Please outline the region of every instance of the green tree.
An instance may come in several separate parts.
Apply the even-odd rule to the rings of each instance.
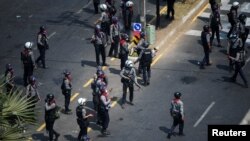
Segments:
[[[19,89],[14,90],[11,95],[7,95],[5,91],[5,85],[3,77],[0,80],[0,141],[18,141],[23,141],[23,140],[27,141],[27,138],[31,135],[27,132],[24,132],[24,128],[23,130],[24,125],[32,125],[36,124],[36,118],[34,106],[34,101],[30,98],[23,96],[22,91]]]

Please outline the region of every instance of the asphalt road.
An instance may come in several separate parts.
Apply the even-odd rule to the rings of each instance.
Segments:
[[[250,97],[248,89],[242,87],[243,81],[239,78],[236,84],[226,81],[232,74],[228,72],[228,61],[225,54],[226,39],[223,39],[223,48],[214,47],[211,54],[211,58],[213,65],[203,70],[199,69],[198,63],[203,57],[203,49],[199,43],[200,37],[193,31],[201,31],[202,27],[206,21],[206,17],[200,16],[191,26],[180,32],[172,42],[166,43],[165,48],[158,53],[160,57],[156,64],[152,68],[152,77],[150,86],[141,88],[143,90],[135,90],[134,106],[127,105],[123,111],[120,106],[120,99],[122,95],[119,73],[119,60],[108,58],[109,67],[105,70],[110,80],[109,88],[113,88],[111,95],[116,98],[110,111],[111,122],[109,128],[112,134],[109,138],[100,136],[100,128],[92,123],[89,135],[93,140],[132,141],[157,141],[166,140],[167,133],[172,124],[172,120],[169,114],[169,110],[170,102],[175,91],[179,91],[183,93],[183,98],[185,109],[185,124],[184,131],[187,136],[181,137],[173,137],[172,140],[203,141],[207,140],[207,124],[239,124],[249,109],[250,105],[249,101]],[[54,93],[58,104],[63,106],[64,98],[60,91],[60,86],[62,79],[62,73],[64,69],[71,70],[73,77],[73,98],[70,107],[74,110],[77,104],[76,99],[80,97],[87,97],[88,101],[87,106],[90,107],[89,112],[92,112],[91,90],[88,83],[95,71],[95,62],[94,49],[89,40],[93,32],[93,23],[98,19],[99,15],[94,15],[93,6],[86,1],[76,0],[67,1],[59,0],[50,1],[26,0],[22,2],[15,0],[11,2],[4,0],[0,2],[0,12],[1,18],[0,23],[1,35],[0,33],[1,42],[0,67],[3,73],[6,62],[13,64],[15,71],[15,80],[18,85],[22,86],[22,71],[20,59],[20,53],[26,40],[35,42],[36,38],[36,34],[40,25],[46,25],[48,29],[50,48],[47,52],[46,61],[50,69],[43,69],[39,68],[35,71],[35,75],[40,84],[39,91],[43,100],[47,93]],[[55,124],[55,129],[61,133],[60,141],[72,141],[76,140],[79,129],[76,123],[75,114],[71,115],[66,115],[62,114],[60,119]],[[43,141],[48,139],[47,135],[43,129],[36,131],[43,123],[43,101],[37,104],[40,108],[39,119],[39,125],[30,129],[32,133],[32,140]],[[149,15],[154,15],[155,8],[152,1],[148,1],[147,4]],[[244,69],[247,80],[250,80],[249,65],[248,63]],[[38,51],[34,48],[35,55],[38,56]],[[209,13],[209,8],[203,11]],[[222,25],[227,29],[226,23]],[[225,10],[221,12],[225,14]]]

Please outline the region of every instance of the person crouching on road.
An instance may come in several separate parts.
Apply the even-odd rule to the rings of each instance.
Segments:
[[[79,98],[78,101],[78,106],[76,108],[77,122],[80,128],[80,131],[78,136],[78,140],[81,141],[82,141],[83,138],[83,141],[89,141],[90,139],[87,134],[87,131],[89,124],[88,118],[93,116],[92,114],[88,114],[88,116],[85,108],[85,107],[87,99],[85,98]]]
[[[71,81],[72,81],[71,74],[69,71],[65,70],[64,72],[64,76],[63,81],[61,85],[62,94],[64,95],[65,99],[65,114],[71,114],[71,110],[69,108],[70,101],[71,95],[72,86]]]
[[[179,125],[179,134],[180,136],[184,136],[183,130],[184,126],[184,105],[180,98],[181,97],[181,93],[179,92],[175,92],[174,94],[174,98],[171,102],[171,104],[170,113],[173,118],[173,123],[171,128],[169,132],[167,137],[170,138],[173,133],[176,126]]]
[[[56,119],[54,114],[55,114],[56,107],[56,103],[54,97],[54,95],[52,94],[48,94],[45,101],[45,116],[46,130],[48,131],[49,135],[49,141],[54,141],[53,138],[54,134],[55,136],[55,141],[57,141],[59,136],[60,136],[60,134],[56,132],[53,128],[54,127],[54,123]]]

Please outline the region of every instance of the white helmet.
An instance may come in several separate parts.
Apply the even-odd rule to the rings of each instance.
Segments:
[[[99,6],[101,10],[105,11],[106,9],[107,11],[107,5],[105,4],[100,4],[100,6]]]
[[[128,60],[125,62],[125,66],[131,68],[133,67],[133,62],[130,60]]]
[[[78,100],[78,104],[81,105],[82,105],[88,100],[85,98],[79,98]]]
[[[27,49],[31,49],[31,48],[33,44],[32,42],[26,42],[25,45],[26,50]]]
[[[235,1],[234,3],[233,1],[233,6],[235,7],[239,6],[239,2]]]
[[[127,1],[126,3],[126,7],[132,7],[134,3],[131,1]]]

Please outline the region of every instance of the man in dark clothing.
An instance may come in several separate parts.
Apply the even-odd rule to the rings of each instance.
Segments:
[[[127,34],[122,34],[120,42],[120,50],[119,57],[121,61],[120,66],[121,71],[125,65],[125,63],[128,59],[129,51],[128,46],[128,42],[129,38]]]
[[[118,18],[116,17],[112,17],[112,23],[110,27],[110,31],[111,47],[109,52],[109,56],[111,57],[115,57],[117,58],[119,57],[118,54],[119,45],[120,35],[120,27],[118,23]]]
[[[211,52],[210,39],[210,33],[209,29],[210,30],[208,25],[204,25],[206,26],[203,26],[203,30],[201,34],[201,40],[204,51],[204,53],[205,55],[203,60],[200,65],[201,65],[202,70],[203,69],[205,64],[209,66],[210,65],[211,65],[209,57],[209,53]]]
[[[229,23],[231,24],[230,30],[229,31],[227,35],[228,38],[230,38],[231,33],[232,35],[233,30],[237,30],[236,26],[238,18],[238,14],[239,2],[235,1],[237,2],[233,2],[233,4],[228,14]],[[233,31],[236,32],[238,31]]]
[[[46,99],[45,102],[46,102],[45,105],[45,118],[46,130],[48,131],[49,135],[49,141],[54,141],[53,138],[54,134],[55,136],[55,141],[57,141],[59,136],[61,135],[58,133],[53,129],[55,120],[56,120],[55,115],[56,110],[57,106],[56,108],[56,103],[54,97],[54,95],[52,94],[48,94]]]
[[[170,12],[172,15],[171,19],[174,19],[175,9],[174,11],[174,6],[175,0],[167,0],[167,6],[168,6],[167,10],[167,14],[166,18],[170,18]]]
[[[220,33],[219,35],[220,29],[220,28],[222,29],[221,21],[220,18],[220,14],[218,10],[215,10],[210,16],[210,26],[212,31],[212,35],[210,39],[210,46],[214,45],[213,44],[213,41],[215,33],[216,33],[217,43],[219,44],[216,46],[221,47],[220,38]]]
[[[64,75],[63,81],[61,85],[62,94],[64,95],[65,99],[65,114],[71,114],[71,110],[69,108],[70,101],[71,95],[72,86],[71,82],[72,78],[71,77],[71,73],[69,71],[65,70]]]
[[[133,11],[133,7],[134,3],[133,2],[129,0],[129,1],[126,2],[125,6],[125,10],[123,9],[122,8],[123,12],[123,17],[125,30],[130,30],[133,17],[134,13]]]
[[[42,67],[44,68],[48,68],[45,64],[45,53],[48,48],[49,48],[48,43],[48,39],[46,33],[45,27],[43,26],[41,26],[37,36],[37,45],[40,55],[37,59],[36,62],[36,64],[38,64],[40,60],[42,63]]]
[[[24,48],[24,49],[21,53],[21,60],[23,64],[24,72],[23,76],[24,86],[27,86],[28,84],[29,79],[28,81],[28,79],[33,75],[33,71],[35,67],[36,68],[34,57],[33,50],[32,52],[32,47],[33,43],[29,42],[26,42]]]
[[[86,102],[87,101],[86,98],[79,98],[78,101],[78,106],[76,108],[77,122],[80,128],[80,131],[78,137],[78,141],[82,141],[82,138],[85,141],[89,141],[90,139],[87,134],[87,131],[89,124],[88,118],[93,116],[92,114],[88,114],[88,116],[85,108]]]

